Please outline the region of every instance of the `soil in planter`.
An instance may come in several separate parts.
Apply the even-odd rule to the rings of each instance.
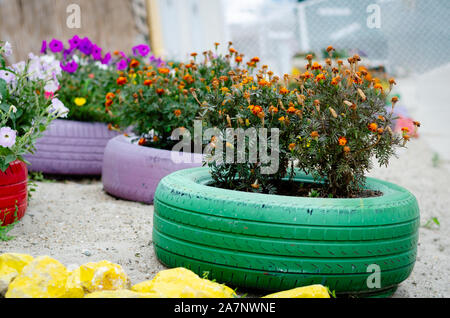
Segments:
[[[365,189],[356,193],[351,196],[331,196],[327,193],[327,189],[324,185],[315,183],[307,183],[292,181],[287,181],[283,180],[283,181],[273,183],[273,188],[276,189],[275,192],[269,194],[288,196],[299,197],[306,197],[329,198],[363,198],[378,197],[383,195],[382,191]],[[209,186],[220,188],[223,188],[218,185],[212,182]],[[242,190],[235,190],[238,191],[244,191]]]

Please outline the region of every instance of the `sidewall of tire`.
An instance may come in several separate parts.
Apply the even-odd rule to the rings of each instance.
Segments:
[[[117,132],[108,130],[107,125],[103,123],[80,122],[78,121],[55,119],[41,137],[37,140],[35,153],[25,156],[25,159],[31,163],[29,167],[30,171],[61,175],[100,175],[102,170],[102,162],[105,148],[108,141],[118,135]]]
[[[183,169],[202,166],[201,155],[191,154],[186,154],[188,158],[187,162],[175,163],[172,159],[172,151],[140,146],[131,142],[134,137],[126,137],[122,135],[109,141],[105,150],[102,174],[102,181],[104,189],[107,193],[119,198],[149,204],[153,202],[154,194],[158,184],[162,178],[176,171]]]
[[[391,288],[403,281],[410,275],[415,262],[418,242],[419,212],[417,201],[411,193],[397,185],[379,180],[368,178],[367,187],[384,192],[384,196],[361,199],[331,199],[291,197],[232,191],[206,186],[212,181],[207,168],[181,170],[161,180],[155,195],[155,206],[153,240],[156,253],[161,262],[171,267],[185,266],[200,274],[207,271],[211,278],[240,287],[270,290],[282,290],[316,283],[325,285],[339,293],[368,293]],[[381,285],[379,290],[372,290],[366,281],[375,270],[380,270]],[[299,182],[313,182],[311,177],[298,173],[296,177]]]
[[[22,218],[26,212],[28,196],[27,186],[28,180],[28,173],[26,164],[18,160],[11,163],[7,170],[4,172],[0,172],[0,225],[3,226],[9,225]]]

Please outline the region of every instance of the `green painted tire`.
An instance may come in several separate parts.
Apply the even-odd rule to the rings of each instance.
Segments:
[[[209,278],[238,287],[275,291],[313,284],[322,284],[339,293],[362,294],[379,294],[392,289],[409,276],[415,263],[420,219],[417,201],[411,193],[397,185],[371,178],[367,178],[367,188],[383,192],[383,196],[363,199],[332,199],[293,197],[232,191],[208,186],[212,181],[208,168],[195,168],[178,171],[162,179],[156,191],[154,202],[155,207],[153,237],[156,255],[162,263],[170,267],[184,266],[201,275],[208,271]],[[367,287],[367,278],[374,272],[366,272],[370,264],[377,264],[381,271],[381,288],[374,290]],[[297,172],[296,181],[313,182],[312,177]]]

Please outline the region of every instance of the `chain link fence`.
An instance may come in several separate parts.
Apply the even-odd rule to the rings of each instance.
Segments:
[[[258,55],[278,73],[289,73],[296,62],[295,55],[300,56],[305,53],[314,52],[320,57],[322,49],[330,45],[348,54],[358,53],[371,64],[384,65],[389,73],[398,76],[404,76],[415,73],[422,73],[450,62],[450,0],[309,0],[300,2],[291,0],[225,0],[224,5],[228,37],[233,41],[236,48],[250,56]]]

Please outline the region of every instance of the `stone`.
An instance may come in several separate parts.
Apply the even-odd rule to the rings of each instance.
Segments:
[[[7,298],[60,298],[65,296],[66,292],[66,284],[68,276],[68,272],[65,267],[65,266],[56,260],[47,256],[42,256],[37,258],[36,258],[27,265],[23,267],[22,271],[18,275],[11,283],[5,296]]]
[[[71,272],[67,281],[67,297],[74,298],[78,298],[82,297],[86,294],[102,291],[110,291],[126,289],[130,288],[130,281],[127,275],[120,265],[115,264],[108,261],[101,261],[99,262],[93,262],[82,265]]]
[[[301,287],[293,289],[272,294],[268,295],[262,298],[330,298],[329,292],[327,288],[321,285],[313,285],[309,286]]]
[[[24,254],[12,253],[7,253],[0,255],[0,296],[4,296],[10,284],[19,274],[22,271],[23,267],[30,263],[33,259],[33,257],[29,255]]]
[[[165,270],[158,273],[153,280],[143,282],[133,286],[132,290],[137,292],[146,293],[152,293],[157,295],[162,298],[233,298],[237,296],[232,289],[224,285],[201,278],[190,270],[183,268],[175,268],[173,269]]]

